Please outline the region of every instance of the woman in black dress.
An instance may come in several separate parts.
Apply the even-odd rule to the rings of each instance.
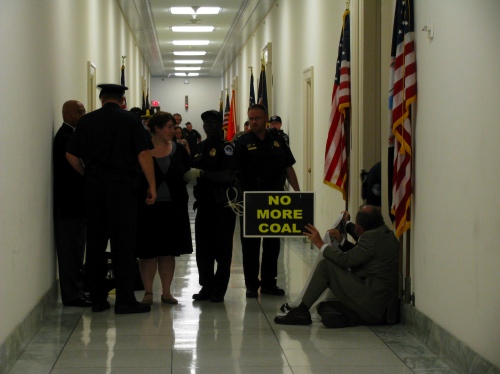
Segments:
[[[175,268],[175,257],[184,254],[189,254],[193,252],[188,207],[188,194],[183,177],[184,173],[189,170],[190,159],[186,149],[174,141],[175,134],[174,127],[175,121],[172,115],[166,112],[158,112],[149,120],[149,128],[152,134],[152,140],[154,147],[151,151],[154,161],[156,184],[158,197],[154,205],[140,204],[139,213],[137,251],[137,256],[140,260],[140,270],[145,289],[144,297],[142,303],[150,305],[153,303],[153,283],[157,270],[160,277],[162,288],[161,302],[169,304],[178,304],[177,300],[172,296],[170,288]]]

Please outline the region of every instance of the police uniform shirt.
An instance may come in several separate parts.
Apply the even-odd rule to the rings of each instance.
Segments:
[[[242,186],[244,190],[253,191],[276,191],[283,190],[284,183],[286,178],[286,169],[296,163],[289,147],[281,136],[276,136],[269,132],[266,132],[266,136],[263,141],[252,132],[248,132],[240,137],[236,142],[236,152],[238,163],[238,168],[242,175]]]
[[[191,150],[195,148],[198,143],[198,139],[202,139],[200,134],[197,130],[193,129],[190,131],[186,130],[188,129],[186,128],[183,129],[184,136]]]
[[[117,105],[113,103],[107,103],[101,108],[85,115],[81,118],[68,147],[68,152],[73,155],[82,159],[85,166],[86,173],[98,172],[124,174],[133,176],[137,175],[138,161],[137,155],[141,152],[149,149],[149,147],[140,118],[136,114],[123,110]]]
[[[210,172],[217,172],[225,170],[235,170],[237,165],[234,155],[234,146],[231,142],[220,139],[215,140],[207,139],[197,144],[192,154],[192,160],[191,167]],[[225,190],[229,187],[229,183],[223,183],[215,182],[203,177],[197,178],[197,184],[195,187],[195,195],[197,202],[210,203],[217,203],[214,200],[214,193],[223,191],[225,196]]]

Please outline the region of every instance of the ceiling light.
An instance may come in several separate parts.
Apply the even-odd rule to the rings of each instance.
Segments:
[[[171,7],[170,10],[172,14],[187,14],[194,15],[194,14],[198,15],[203,14],[217,14],[221,11],[221,7]],[[196,11],[192,8],[197,8]]]
[[[215,27],[213,26],[172,26],[171,29],[174,32],[211,32],[213,31]]]
[[[209,44],[209,40],[174,40],[173,43],[175,45],[207,45]]]
[[[175,73],[175,76],[180,76],[184,77],[187,76],[187,73]]]
[[[207,52],[205,51],[176,51],[175,50],[174,55],[183,56],[199,56],[206,55]]]
[[[199,73],[189,73],[188,76],[190,77],[199,76]]]
[[[179,71],[197,71],[201,70],[201,67],[175,67],[174,70]]]
[[[174,63],[177,64],[202,64],[203,62],[203,60],[174,60]]]

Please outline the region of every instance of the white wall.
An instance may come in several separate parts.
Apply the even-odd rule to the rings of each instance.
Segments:
[[[51,150],[53,136],[62,123],[61,108],[65,100],[74,99],[81,101],[87,106],[87,60],[97,65],[97,82],[120,83],[121,56],[126,55],[126,84],[131,88],[127,95],[129,107],[142,105],[141,76],[145,66],[115,0],[91,0],[79,1],[57,0],[46,1],[30,0],[0,1],[0,42],[2,49],[0,56],[0,229],[0,325],[0,342],[3,343],[16,326],[24,319],[54,283],[56,275],[52,220],[52,183]]]
[[[203,130],[200,115],[205,111],[213,109],[219,111],[221,90],[221,78],[166,78],[152,77],[150,99],[159,101],[161,110],[172,113],[180,113],[183,119],[181,126],[184,127],[186,122],[191,122],[196,130],[205,138],[205,134]],[[188,98],[189,107],[186,111],[184,105],[186,94]],[[184,83],[184,79],[188,79],[189,84]]]
[[[500,12],[500,3],[496,0],[473,2],[462,0],[419,0],[415,5],[418,80],[419,94],[416,107],[415,140],[415,195],[413,208],[412,253],[411,275],[416,299],[416,308],[496,365],[500,367],[500,302],[499,283],[500,253],[494,243],[500,222],[498,211],[500,148],[497,143],[500,138],[500,106],[496,103],[500,84],[498,64],[500,60],[500,30],[497,19]],[[295,166],[299,179],[302,175],[303,132],[302,71],[314,65],[314,118],[316,217],[319,230],[326,230],[332,219],[344,206],[340,193],[322,184],[325,144],[337,49],[345,0],[289,0],[279,2],[249,40],[231,67],[227,69],[224,79],[228,83],[239,74],[240,88],[239,103],[247,103],[250,77],[248,66],[253,66],[258,81],[260,50],[266,43],[273,42],[273,111],[284,119],[284,129],[291,134],[291,147],[298,162]],[[361,103],[356,78],[357,61],[353,61],[353,111]],[[351,32],[353,43],[357,40],[356,12],[360,0],[350,2],[353,25]],[[429,18],[434,20],[435,36],[432,41],[420,30]],[[381,75],[383,91],[381,95],[382,109],[386,106],[388,63]],[[382,36],[391,35],[393,12],[389,18],[383,13],[382,19],[391,23],[383,26]],[[387,130],[381,126],[382,145],[381,157],[385,159]],[[393,11],[392,0],[381,0],[382,13],[390,6]],[[354,138],[352,161],[356,166],[358,149]],[[245,105],[239,105],[240,116],[245,116]],[[387,51],[390,42],[382,42],[382,50]],[[388,114],[383,110],[381,116],[383,122]],[[363,123],[354,121],[354,130]]]

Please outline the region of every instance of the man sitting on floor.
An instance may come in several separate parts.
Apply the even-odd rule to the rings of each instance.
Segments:
[[[308,325],[312,323],[309,308],[328,287],[337,299],[335,303],[335,311],[329,310],[329,322],[322,322],[329,327],[344,327],[359,324],[385,324],[387,307],[397,295],[399,244],[393,233],[385,224],[379,209],[370,205],[364,205],[357,212],[355,225],[356,233],[359,237],[358,243],[351,249],[345,252],[339,249],[337,245],[328,246],[323,242],[317,229],[312,225],[307,225],[305,234],[323,253],[324,259],[320,261],[303,296],[301,304],[296,308],[292,308],[288,314],[275,317],[275,323],[290,325]]]

